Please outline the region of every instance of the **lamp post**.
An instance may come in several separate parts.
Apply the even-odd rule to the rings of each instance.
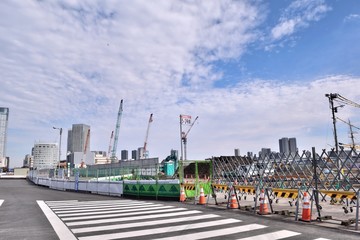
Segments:
[[[61,158],[61,147],[62,133],[62,128],[53,127],[53,129],[58,129],[59,131],[60,136],[59,145],[59,158],[57,167],[58,169],[60,164]]]

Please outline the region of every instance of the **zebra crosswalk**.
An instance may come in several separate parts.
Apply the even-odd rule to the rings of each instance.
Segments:
[[[3,204],[4,200],[0,199],[0,208],[2,204]]]
[[[157,239],[161,240],[180,239],[204,239],[220,237],[228,239],[243,239],[247,240],[258,239],[280,239],[289,238],[301,235],[300,232],[285,230],[272,230],[266,225],[254,223],[246,223],[240,219],[228,218],[212,213],[206,213],[202,211],[167,205],[142,201],[128,200],[108,200],[104,201],[37,201],[40,207],[48,218],[54,228],[60,239],[100,240],[107,239]]]

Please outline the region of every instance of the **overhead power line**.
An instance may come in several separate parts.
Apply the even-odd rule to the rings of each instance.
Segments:
[[[338,117],[336,117],[336,119],[350,126],[359,130],[360,130],[360,128],[355,126],[351,124],[348,124],[350,123]]]
[[[360,108],[360,104],[354,102],[344,97],[339,94],[336,94],[336,97],[332,99],[335,99],[333,100],[342,104],[344,104],[349,105],[355,107]]]

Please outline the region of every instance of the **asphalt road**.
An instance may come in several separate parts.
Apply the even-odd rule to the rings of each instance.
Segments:
[[[172,218],[173,223],[164,224],[168,219],[164,217],[160,218],[157,214],[142,213],[141,206],[142,201],[131,206],[135,200],[127,201],[122,198],[96,195],[85,193],[59,191],[34,185],[26,180],[0,180],[0,239],[11,239],[18,240],[23,239],[50,240],[59,238],[37,201],[42,200],[52,212],[58,211],[56,216],[60,218],[59,224],[69,227],[72,220],[74,225],[83,223],[87,220],[74,221],[70,215],[86,216],[88,213],[76,210],[72,213],[66,213],[75,206],[70,207],[60,201],[73,200],[83,201],[94,205],[85,211],[92,211],[93,206],[97,208],[102,208],[103,214],[113,214],[117,211],[121,212],[126,208],[129,216],[137,217],[135,212],[140,210],[140,220],[126,221],[118,223],[111,222],[97,227],[105,227],[114,226],[114,230],[99,230],[97,239],[105,239],[109,233],[117,234],[119,232],[135,239],[153,239],[152,235],[143,234],[142,231],[148,231],[158,238],[186,235],[189,240],[200,231],[210,235],[203,239],[239,239],[247,237],[255,237],[251,239],[258,239],[252,231],[241,233],[232,233],[226,232],[243,225],[248,226],[260,225],[264,227],[255,231],[258,236],[270,233],[284,234],[288,232],[299,234],[285,239],[301,240],[308,239],[360,239],[360,233],[351,233],[334,229],[320,227],[305,223],[298,223],[275,220],[269,217],[256,216],[236,210],[228,210],[191,204],[168,201],[145,200],[149,204],[159,204],[172,207],[170,213],[181,212],[178,208],[201,211],[200,216],[217,215],[215,225],[213,220],[202,220],[196,221],[189,219],[184,226],[180,221],[181,216],[178,223]],[[112,205],[105,208],[115,207],[115,201],[119,204],[118,200],[124,200],[124,205],[118,210],[109,210],[99,206],[99,201],[107,200]],[[73,228],[68,232],[81,231],[76,237],[85,239],[93,235],[78,226]],[[145,226],[150,221],[163,221],[162,225]],[[210,231],[224,230],[221,235],[212,236]],[[120,230],[115,228],[121,228],[124,223],[129,224],[129,228]],[[195,228],[196,224],[211,224],[206,226]],[[148,215],[152,215],[149,220],[141,219]],[[135,226],[140,223],[144,221],[144,226]],[[179,234],[175,228],[182,229]],[[220,222],[226,222],[223,227]],[[186,231],[182,231],[184,227],[187,227]],[[275,239],[271,237],[261,239]],[[160,230],[166,231],[161,234]],[[90,225],[94,228],[97,225]]]

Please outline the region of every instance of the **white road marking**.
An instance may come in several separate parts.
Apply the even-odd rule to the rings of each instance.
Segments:
[[[135,209],[141,207],[143,207],[144,208],[149,206],[150,205],[146,206],[132,206],[121,206],[112,205],[108,206],[96,206],[81,208],[76,208],[76,210],[72,209],[73,210],[61,209],[61,210],[57,208],[58,209],[51,209],[58,214],[72,213],[89,212],[94,211],[94,209],[100,209],[106,211],[108,211],[118,209],[118,210],[123,209]],[[163,204],[152,204],[151,207],[164,206]]]
[[[176,212],[152,215],[134,216],[128,217],[114,218],[95,220],[82,221],[74,222],[70,222],[65,224],[68,226],[75,226],[90,225],[108,223],[123,222],[137,220],[150,219],[166,217],[182,216],[185,215],[198,214],[202,212],[197,210],[192,210],[190,211]]]
[[[90,204],[94,203],[95,204],[99,204],[106,203],[104,204],[111,203],[128,203],[139,202],[141,201],[123,200],[108,200],[90,201],[84,201],[72,200],[69,200],[65,201],[46,201],[47,204],[52,206],[59,205],[57,206],[65,205],[63,206],[73,205]]]
[[[144,205],[150,205],[154,203],[138,203],[140,202],[132,203],[114,202],[113,203],[109,202],[105,202],[107,203],[82,203],[74,204],[58,205],[48,204],[50,207],[54,209],[61,208],[73,209],[86,207],[101,206],[115,206],[113,205],[119,206]]]
[[[132,209],[116,210],[111,211],[111,213],[118,213],[135,212],[149,210],[153,210],[164,209],[175,208],[172,206],[158,206],[154,207],[144,206],[139,206],[135,209]],[[77,213],[59,214],[57,215],[60,217],[66,217],[81,216],[96,215],[101,214],[105,214],[110,212],[108,211],[102,211],[98,210],[98,211],[89,212]],[[144,213],[146,213],[145,211]]]
[[[60,240],[64,239],[69,240],[75,240],[77,239],[67,227],[56,215],[45,203],[45,202],[41,200],[37,200],[37,202],[39,206],[45,215],[52,226],[56,233],[60,239]]]
[[[134,237],[142,236],[146,236],[152,234],[156,234],[173,232],[199,228],[217,226],[229,224],[234,223],[241,222],[240,220],[234,219],[225,219],[216,221],[210,222],[208,222],[189,224],[173,226],[160,228],[155,228],[151,229],[143,230],[128,232],[105,234],[98,235],[92,236],[79,237],[78,239],[81,240],[105,240],[116,239]]]
[[[124,224],[120,224],[104,226],[92,227],[81,228],[73,229],[73,233],[80,233],[89,232],[102,231],[128,228],[126,229],[137,227],[150,226],[164,224],[172,223],[185,222],[200,220],[207,219],[211,218],[212,219],[219,217],[219,215],[212,214],[208,214],[206,215],[201,215],[194,217],[195,216],[188,217],[176,218],[159,220],[151,221],[140,222]]]
[[[3,204],[4,200],[1,200],[0,198],[0,208],[2,204]]]
[[[276,240],[291,237],[298,235],[301,235],[301,233],[285,230],[282,230],[274,232],[263,234],[262,234],[251,237],[241,238],[237,240],[267,240],[271,239],[272,240]]]
[[[190,240],[207,239],[213,237],[223,236],[238,233],[249,231],[266,228],[268,226],[257,224],[250,224],[241,226],[222,229],[208,231],[181,235],[181,240],[182,239],[192,239]],[[154,239],[152,240],[171,240],[179,238],[180,236],[176,236],[174,237],[169,237]]]
[[[67,217],[61,219],[64,221],[83,220],[98,219],[105,218],[116,217],[129,216],[129,213],[120,213],[116,214],[109,214],[97,215],[89,216],[71,217]],[[188,210],[185,208],[170,208],[172,209],[157,210],[151,211],[133,212],[131,214],[132,216],[136,215],[140,215],[158,213],[170,212]]]
[[[49,206],[49,202],[51,204],[58,204],[71,203],[78,202],[78,200],[66,200],[60,201],[61,200],[57,201],[46,201],[46,202]]]

